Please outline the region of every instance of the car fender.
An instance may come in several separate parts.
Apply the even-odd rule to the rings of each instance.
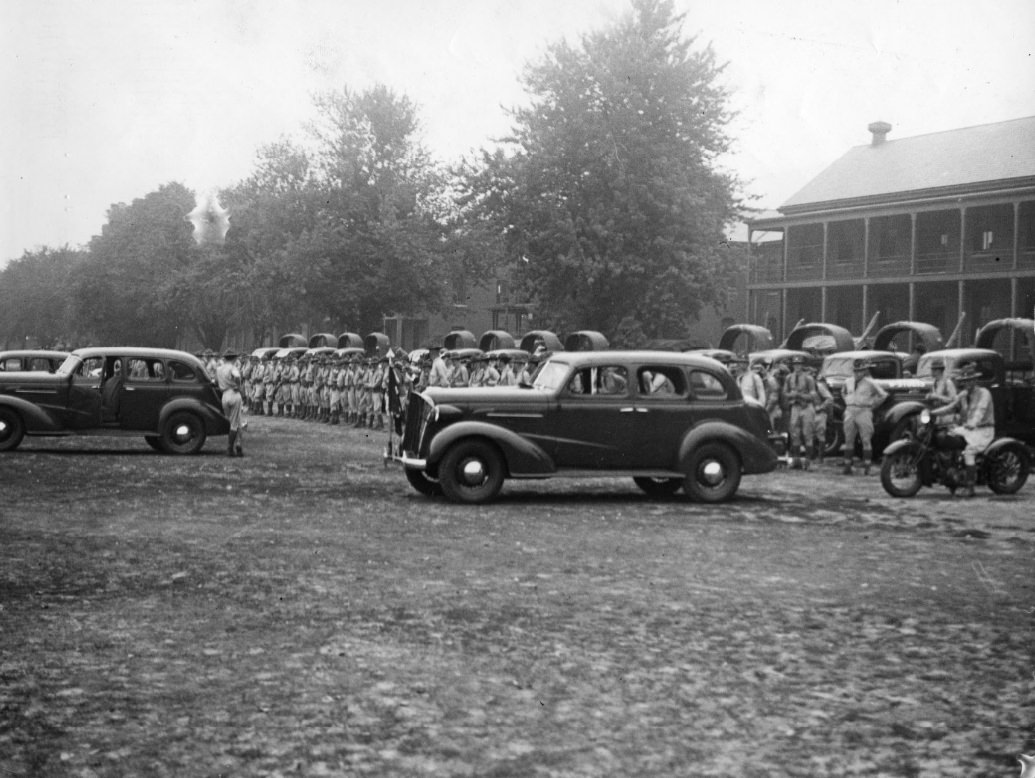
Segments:
[[[0,394],[0,406],[11,408],[18,412],[25,425],[26,433],[40,433],[61,432],[65,431],[65,427],[44,410],[34,403],[21,398],[6,394]]]
[[[429,467],[435,467],[453,443],[462,438],[476,437],[486,439],[497,445],[502,453],[506,462],[508,474],[515,477],[542,476],[554,473],[556,469],[550,457],[536,444],[512,431],[492,424],[476,421],[463,421],[448,426],[434,435],[430,443],[427,461]]]
[[[213,408],[190,397],[174,398],[165,404],[160,411],[159,417],[158,432],[163,429],[169,417],[174,413],[181,411],[191,412],[201,417],[205,424],[206,434],[211,435],[223,435],[229,433],[229,422],[221,412],[217,413]]]
[[[695,426],[686,434],[679,448],[678,461],[680,470],[685,470],[693,451],[708,442],[720,443],[728,446],[736,452],[741,461],[744,474],[756,474],[770,472],[778,466],[778,458],[776,452],[768,442],[739,427],[724,421],[708,421]]]

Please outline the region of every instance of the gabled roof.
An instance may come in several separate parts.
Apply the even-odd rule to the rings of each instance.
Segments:
[[[783,204],[779,210],[784,214],[813,210],[818,206],[853,201],[894,200],[906,195],[929,194],[956,187],[987,189],[1012,178],[1029,186],[1035,179],[1035,116],[1020,119],[941,132],[854,147],[823,171]]]

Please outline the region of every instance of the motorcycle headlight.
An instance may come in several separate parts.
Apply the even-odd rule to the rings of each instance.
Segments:
[[[929,410],[925,409],[921,411],[920,420],[921,424],[926,425],[931,422],[931,414]]]

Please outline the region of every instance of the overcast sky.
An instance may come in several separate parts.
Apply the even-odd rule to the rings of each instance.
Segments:
[[[109,205],[141,197],[170,181],[179,181],[198,192],[233,184],[250,174],[257,148],[284,135],[298,135],[312,108],[311,94],[347,85],[358,90],[382,82],[421,105],[427,146],[443,161],[487,145],[510,126],[503,108],[526,100],[518,84],[523,65],[540,57],[549,43],[608,25],[629,9],[628,0],[0,0],[0,102],[4,113],[0,144],[0,265],[40,246],[82,245],[101,230]],[[870,142],[866,124],[879,119],[894,125],[888,140],[1035,115],[1035,3],[1030,0],[851,0],[675,0],[686,16],[685,32],[712,46],[728,67],[724,76],[740,115],[730,129],[737,148],[728,165],[747,181],[759,207],[776,208],[850,147]]]

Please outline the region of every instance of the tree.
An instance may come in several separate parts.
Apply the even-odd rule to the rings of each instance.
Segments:
[[[682,16],[674,14],[670,0],[633,0],[631,13],[613,27],[583,37],[578,48],[563,42],[552,46],[542,61],[527,68],[524,80],[532,105],[515,111],[513,134],[496,154],[485,153],[466,179],[465,197],[481,219],[491,219],[506,238],[506,255],[516,281],[536,304],[538,321],[560,329],[591,328],[614,334],[624,318],[624,332],[641,331],[647,337],[684,335],[704,307],[725,302],[733,261],[724,230],[737,216],[739,181],[717,168],[717,160],[730,146],[725,129],[730,119],[725,89],[717,82],[722,71],[710,47],[694,50],[695,39],[681,37]]]
[[[189,265],[197,250],[187,216],[195,206],[195,196],[180,183],[168,183],[128,205],[116,204],[108,210],[108,220],[100,235],[90,239],[88,259],[80,266],[75,292],[78,316],[100,342],[111,344],[174,347],[182,330],[189,327],[188,313],[178,308],[171,281]]]
[[[7,347],[25,347],[28,343],[50,348],[76,346],[83,334],[76,318],[72,293],[74,277],[85,258],[85,252],[65,246],[58,249],[44,248],[34,252],[25,252],[21,258],[10,263],[0,272],[0,341]]]

